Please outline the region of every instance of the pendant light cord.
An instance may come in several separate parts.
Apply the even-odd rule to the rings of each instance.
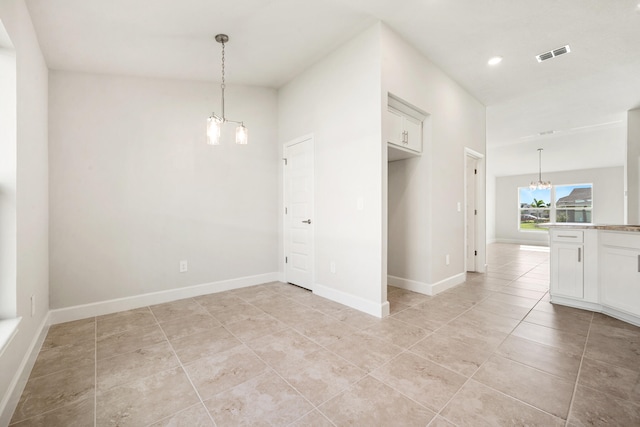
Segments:
[[[226,120],[225,115],[225,60],[225,45],[224,40],[222,43],[221,41],[222,47],[222,58],[221,63],[222,77],[221,88],[222,100],[221,98],[222,104],[222,118],[224,122]]]

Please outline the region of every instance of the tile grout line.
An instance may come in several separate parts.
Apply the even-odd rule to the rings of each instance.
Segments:
[[[574,403],[580,377],[588,343],[591,329],[593,322],[594,314],[592,313],[589,326],[587,333],[578,371],[575,382],[574,388],[572,394],[565,424],[565,426],[568,426],[569,420]]]
[[[150,307],[148,307],[157,325],[161,331],[164,337],[179,365],[182,371],[185,375],[196,394],[202,406],[211,420],[214,426],[217,426],[217,424],[210,413],[205,404],[200,394],[194,384],[191,378],[185,368],[184,365],[178,356],[172,344],[168,338],[165,332],[153,311]],[[166,417],[152,422],[157,422],[179,413],[191,407],[189,406],[178,411]]]

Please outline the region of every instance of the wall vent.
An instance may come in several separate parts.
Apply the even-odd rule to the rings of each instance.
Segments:
[[[538,62],[542,62],[555,57],[571,52],[570,47],[569,45],[566,45],[559,48],[546,52],[540,54],[535,57]]]

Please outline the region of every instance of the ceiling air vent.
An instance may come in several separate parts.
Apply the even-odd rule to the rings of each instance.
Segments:
[[[555,57],[568,53],[571,51],[569,45],[566,45],[559,48],[546,52],[540,54],[535,57],[538,62],[542,62]]]

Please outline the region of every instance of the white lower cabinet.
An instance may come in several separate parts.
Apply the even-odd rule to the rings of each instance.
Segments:
[[[551,250],[552,264],[551,290],[552,294],[569,297],[580,298],[584,298],[584,273],[583,262],[584,246],[581,244],[557,243],[553,245]]]
[[[601,296],[602,304],[640,317],[640,247],[628,246],[611,246],[612,240],[607,238],[606,243],[601,246],[601,264],[600,268],[602,285],[601,290]],[[626,243],[622,241],[617,245],[623,245]]]
[[[552,295],[582,299],[584,296],[584,235],[582,230],[550,230],[551,246],[551,266],[550,289]]]

